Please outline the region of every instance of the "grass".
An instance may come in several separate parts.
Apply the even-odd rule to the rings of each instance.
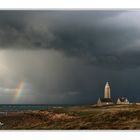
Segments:
[[[17,113],[9,114],[6,116],[0,116],[0,120],[5,124],[1,129],[36,129],[43,130],[41,129],[50,130],[101,130],[111,129],[120,130],[126,130],[130,129],[132,130],[136,129],[140,129],[140,106],[136,105],[113,105],[111,106],[105,106],[101,107],[87,106],[72,107],[56,108],[51,108],[47,111],[50,112],[46,114],[42,114],[46,111],[39,112],[37,113],[29,112],[31,113]]]

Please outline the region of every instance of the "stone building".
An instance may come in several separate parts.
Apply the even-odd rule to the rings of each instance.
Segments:
[[[109,82],[107,82],[104,89],[104,98],[99,98],[97,102],[97,106],[109,105],[113,104],[111,97],[110,86],[109,87]]]
[[[127,98],[125,97],[119,97],[116,104],[129,104],[129,102]]]
[[[113,104],[112,99],[110,98],[99,98],[97,102],[97,106],[109,105]]]

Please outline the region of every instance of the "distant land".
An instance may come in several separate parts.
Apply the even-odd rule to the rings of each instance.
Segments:
[[[83,130],[133,130],[140,129],[140,105],[133,104],[129,104],[127,105],[121,105],[97,106],[74,106],[58,107],[54,107],[46,109],[38,110],[28,110],[24,111],[12,112],[1,113],[0,116],[1,127],[0,128],[2,130]]]

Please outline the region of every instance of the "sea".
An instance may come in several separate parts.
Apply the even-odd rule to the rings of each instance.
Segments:
[[[24,111],[39,110],[45,110],[53,108],[61,108],[66,107],[73,106],[75,105],[54,105],[40,104],[0,104],[0,112],[13,112]]]

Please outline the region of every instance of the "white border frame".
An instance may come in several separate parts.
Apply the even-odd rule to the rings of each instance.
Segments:
[[[18,0],[0,0],[0,10],[107,10],[124,10],[124,8],[128,10],[140,10],[140,0],[22,0],[24,1]],[[84,131],[0,131],[0,139],[9,140],[97,140],[101,140],[105,139],[110,140],[119,140],[117,139],[124,140],[139,140],[140,138],[140,131],[86,131],[82,130]]]
[[[140,1],[138,0],[0,0],[0,9],[41,9],[39,8],[48,9],[74,9],[81,8],[79,9],[89,8],[87,9],[97,8],[101,9],[102,8],[111,8],[109,9],[116,8],[140,8]]]

